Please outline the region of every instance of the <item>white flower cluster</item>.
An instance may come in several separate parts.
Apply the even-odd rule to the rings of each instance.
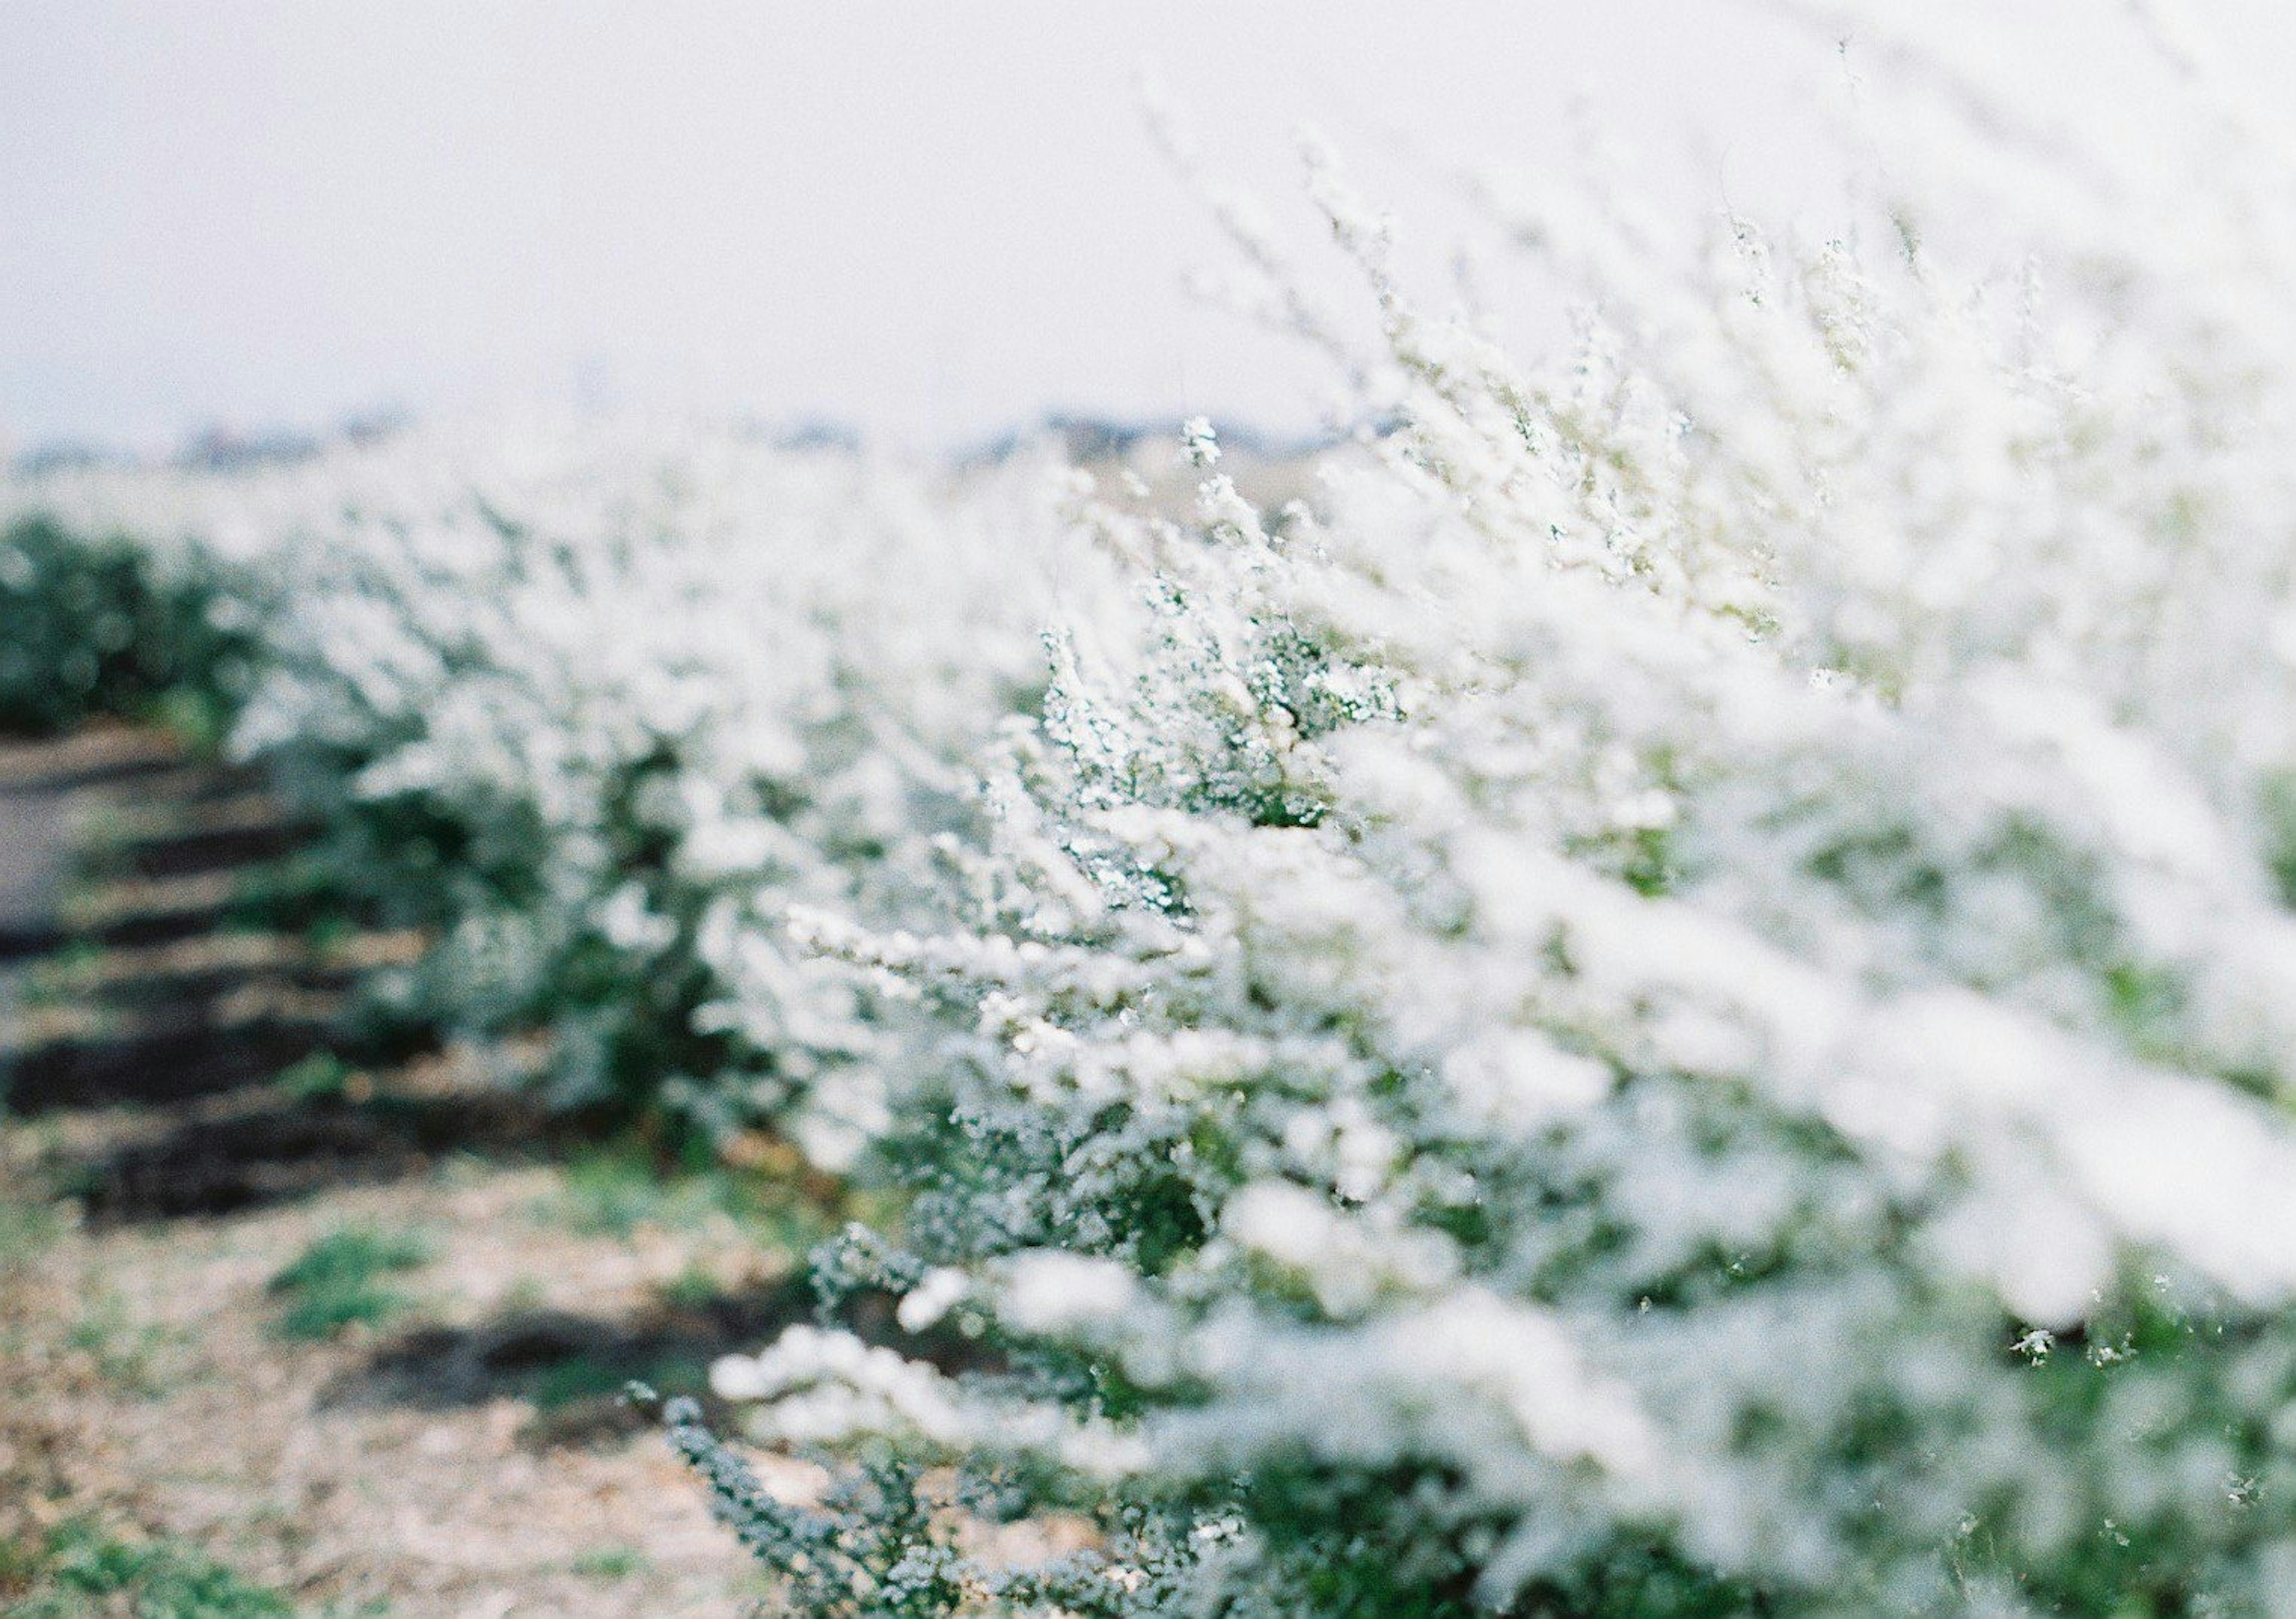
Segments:
[[[210,560],[234,581],[242,615],[260,625],[260,677],[238,715],[232,744],[268,771],[324,835],[327,871],[388,919],[430,928],[439,942],[420,967],[373,987],[384,1003],[451,1032],[549,1027],[555,1077],[570,1100],[672,1104],[717,1127],[777,1114],[824,1160],[850,1153],[876,1117],[873,1018],[848,986],[786,948],[782,912],[797,900],[894,923],[939,885],[933,839],[967,823],[979,756],[1044,683],[1040,629],[1067,599],[1086,612],[1105,566],[1063,545],[1071,475],[1042,455],[938,475],[843,448],[790,448],[736,429],[664,423],[545,421],[427,429],[238,475],[100,471],[38,480],[12,497],[88,533],[132,532],[162,571],[182,554]]]
[[[370,805],[414,806],[442,827],[436,883],[486,879],[484,894],[454,904],[430,979],[450,995],[548,1010],[576,1092],[670,1093],[717,1122],[735,1123],[810,1095],[814,1149],[832,1157],[871,1120],[868,1027],[847,989],[790,956],[780,912],[800,899],[894,921],[932,881],[932,837],[963,823],[972,760],[1042,677],[1036,633],[1052,608],[1062,481],[1041,462],[976,475],[962,491],[936,491],[895,467],[841,451],[780,451],[734,434],[624,429],[484,442],[472,461],[421,440],[394,444],[377,463],[321,470],[325,511],[289,553],[299,572],[276,637],[277,670],[241,722],[240,744],[322,783],[341,781]]]
[[[1063,1459],[1010,1414],[1014,1378],[1051,1407],[1119,1430],[1117,1497],[1201,1517],[1218,1546],[1183,1599],[1160,1570],[1142,1612],[1842,1615],[2296,1612],[2296,182],[2171,54],[2162,103],[2215,138],[2189,171],[1988,171],[2047,232],[2008,277],[1970,269],[1910,195],[1860,235],[1805,245],[1737,220],[1677,241],[1593,192],[1502,206],[1597,302],[1562,364],[1519,372],[1466,326],[1423,317],[1389,274],[1384,233],[1318,157],[1314,192],[1376,292],[1406,429],[1331,467],[1320,510],[1267,518],[1239,499],[1200,426],[1188,446],[1206,475],[1198,541],[1140,525],[1158,612],[1142,644],[1061,651],[1041,729],[1013,749],[975,931],[925,939],[809,924],[816,947],[944,1010],[942,1043],[907,1067],[894,1112],[926,1163],[906,1234],[920,1321],[968,1310],[1017,1357],[965,1431],[937,1397],[928,1439],[1016,1466]],[[2013,112],[1937,69],[1958,134],[2013,127]]]

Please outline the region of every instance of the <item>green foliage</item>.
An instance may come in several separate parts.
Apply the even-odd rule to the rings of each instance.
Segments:
[[[1203,1562],[1234,1554],[1230,1525],[1210,1525],[1154,1502],[1102,1504],[1094,1513],[1099,1545],[1022,1567],[976,1557],[966,1545],[961,1524],[1004,1521],[1056,1502],[1051,1476],[965,1470],[938,1476],[880,1446],[835,1480],[814,1506],[791,1507],[767,1492],[742,1457],[703,1426],[696,1402],[632,1386],[634,1402],[660,1409],[672,1444],[709,1490],[714,1512],[777,1582],[781,1611],[823,1619],[950,1619],[963,1614],[1065,1615],[1073,1619],[1126,1619],[1195,1611],[1191,1581]],[[1379,1612],[1447,1619],[1450,1610],[1423,1606]]]
[[[605,1544],[586,1549],[572,1559],[571,1568],[578,1575],[603,1582],[620,1581],[645,1572],[650,1566],[649,1559],[638,1549],[620,1544]]]
[[[28,1263],[54,1239],[60,1224],[53,1206],[0,1197],[0,1277],[20,1265]]]
[[[611,1354],[581,1355],[540,1369],[521,1390],[539,1411],[546,1413],[619,1397],[635,1377],[651,1386],[697,1394],[707,1384],[707,1366],[703,1359],[693,1353],[667,1353],[644,1358]]]
[[[582,1236],[627,1239],[644,1227],[690,1231],[714,1220],[737,1214],[742,1201],[729,1177],[709,1173],[689,1175],[662,1173],[639,1156],[611,1149],[585,1154],[568,1165],[563,1189],[539,1211],[541,1217]]]
[[[0,1614],[0,1619],[92,1619],[125,1615],[135,1619],[291,1619],[298,1610],[283,1593],[255,1583],[180,1541],[125,1538],[89,1518],[77,1517],[61,1524],[29,1549],[18,1548],[0,1561],[0,1591],[21,1591]]]
[[[697,1263],[690,1263],[661,1286],[660,1291],[664,1301],[676,1309],[695,1310],[706,1307],[724,1291],[716,1275],[707,1267]]]
[[[301,1102],[323,1103],[343,1100],[355,1071],[333,1051],[316,1051],[291,1065],[281,1073],[276,1083],[289,1095]]]
[[[0,534],[0,621],[8,626],[0,642],[0,731],[50,735],[99,715],[165,723],[196,746],[217,743],[246,683],[252,637],[216,613],[217,582],[205,568],[188,565],[170,574],[156,565],[150,549],[124,536],[83,536],[45,517],[19,519]]]
[[[384,1276],[419,1268],[432,1257],[431,1244],[416,1233],[387,1231],[371,1227],[344,1227],[321,1237],[270,1280],[270,1292],[285,1301],[278,1329],[289,1337],[310,1340],[330,1338],[353,1324],[377,1325],[404,1312],[413,1302],[406,1295],[384,1284]]]
[[[644,1229],[684,1232],[737,1224],[759,1243],[800,1254],[828,1234],[824,1215],[790,1185],[707,1160],[698,1150],[669,1163],[633,1140],[583,1151],[568,1163],[562,1188],[536,1206],[534,1217],[582,1236],[627,1239]]]
[[[165,1386],[160,1366],[168,1351],[183,1344],[183,1332],[135,1318],[118,1293],[104,1293],[92,1300],[65,1337],[69,1347],[87,1355],[99,1375],[115,1388],[144,1397],[158,1395]]]

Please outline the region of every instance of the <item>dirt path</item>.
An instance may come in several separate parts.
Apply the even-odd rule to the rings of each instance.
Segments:
[[[625,1157],[560,1141],[465,1059],[435,1055],[372,1071],[342,1061],[333,1034],[350,972],[405,941],[283,933],[250,919],[239,897],[291,837],[250,781],[184,763],[149,738],[109,732],[53,746],[0,748],[0,1063],[13,1056],[10,1115],[0,1125],[0,1615],[125,1614],[124,1597],[73,1594],[60,1545],[141,1547],[145,1580],[159,1554],[210,1560],[251,1595],[199,1612],[265,1614],[267,1589],[306,1614],[489,1616],[733,1615],[750,1589],[745,1565],[661,1447],[612,1397],[629,1375],[691,1387],[712,1355],[755,1344],[800,1308],[783,1259],[759,1252],[758,1211],[721,1179],[663,1182]],[[283,1289],[274,1280],[300,1259],[306,1281]]]

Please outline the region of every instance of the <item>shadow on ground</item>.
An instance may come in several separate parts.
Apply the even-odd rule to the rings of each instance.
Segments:
[[[0,743],[0,1100],[17,1116],[124,1106],[174,1109],[260,1085],[314,1054],[340,1049],[361,974],[412,957],[421,943],[411,936],[361,932],[309,897],[299,912],[281,900],[316,880],[297,855],[302,832],[249,771],[186,759],[162,739],[132,731],[95,731],[53,743]]]
[[[90,1223],[102,1226],[236,1214],[348,1188],[427,1174],[446,1156],[475,1156],[498,1161],[538,1161],[545,1153],[549,1130],[530,1105],[517,1096],[488,1092],[455,1096],[378,1097],[362,1105],[333,1100],[264,1099],[177,1120],[155,1135],[121,1144],[70,1164],[61,1173],[65,1190],[79,1198]]]
[[[631,1381],[707,1399],[707,1368],[721,1355],[752,1352],[788,1327],[814,1318],[815,1296],[801,1280],[793,1278],[688,1303],[662,1303],[619,1320],[552,1310],[512,1310],[475,1326],[416,1328],[379,1348],[362,1369],[340,1380],[325,1397],[344,1403],[383,1402],[440,1410],[517,1398],[529,1402],[537,1412],[523,1435],[529,1444],[545,1446],[614,1440],[652,1426],[652,1419],[625,1402],[621,1394]]]

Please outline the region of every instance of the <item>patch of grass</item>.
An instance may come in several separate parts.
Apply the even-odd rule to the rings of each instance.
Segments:
[[[735,1217],[744,1204],[730,1176],[712,1171],[664,1174],[639,1155],[623,1151],[603,1150],[583,1155],[568,1166],[562,1189],[537,1212],[545,1222],[562,1225],[579,1235],[625,1239],[647,1226],[673,1231],[694,1231],[718,1219]]]
[[[24,1005],[47,1006],[85,999],[91,992],[90,986],[107,953],[104,947],[86,939],[69,939],[30,964],[21,982],[21,1001]]]
[[[688,1263],[675,1275],[660,1285],[660,1293],[665,1303],[678,1310],[698,1310],[705,1307],[726,1290],[715,1272],[707,1266],[696,1261]]]
[[[32,1283],[32,1271],[40,1254],[59,1237],[62,1226],[53,1207],[10,1196],[8,1189],[0,1189],[0,1357],[16,1353],[31,1335],[37,1312],[17,1294]],[[0,1159],[0,1177],[14,1177],[18,1165]],[[0,1113],[0,1132],[16,1128]],[[9,1548],[0,1541],[0,1559],[4,1559]],[[0,1589],[4,1589],[5,1569],[0,1566]],[[0,1478],[0,1487],[12,1482]]]
[[[67,1346],[89,1357],[100,1377],[116,1388],[147,1398],[159,1394],[165,1386],[160,1364],[168,1351],[184,1343],[184,1335],[177,1330],[135,1319],[120,1295],[107,1292],[94,1297],[68,1331]]]
[[[0,1277],[28,1263],[56,1239],[62,1227],[56,1211],[50,1206],[0,1196]]]
[[[54,1527],[43,1541],[13,1548],[0,1563],[0,1590],[12,1599],[1,1613],[8,1619],[102,1619],[105,1615],[131,1615],[135,1619],[294,1619],[297,1610],[285,1594],[257,1584],[188,1545],[173,1540],[128,1539],[88,1518],[72,1518]]]
[[[644,1572],[650,1566],[649,1559],[638,1549],[620,1544],[608,1544],[587,1549],[571,1559],[571,1571],[582,1577],[604,1581],[619,1581]]]
[[[672,1394],[698,1394],[707,1387],[708,1363],[687,1355],[659,1355],[642,1360],[584,1355],[560,1361],[538,1370],[524,1393],[539,1412],[550,1412],[578,1404],[619,1399],[633,1378]]]
[[[278,1326],[287,1337],[311,1341],[331,1337],[354,1324],[379,1324],[411,1307],[413,1299],[383,1283],[385,1276],[419,1268],[432,1257],[431,1244],[418,1233],[388,1231],[373,1227],[344,1227],[320,1237],[270,1280],[270,1292],[286,1302]]]
[[[281,1072],[276,1082],[288,1096],[298,1101],[315,1103],[331,1102],[344,1100],[356,1073],[338,1054],[323,1050],[313,1051]]]
[[[248,928],[293,933],[308,936],[316,929],[323,935],[340,921],[347,905],[340,871],[323,849],[302,849],[247,867],[237,874],[227,912],[227,923]]]
[[[548,1289],[540,1279],[531,1275],[521,1275],[503,1293],[498,1302],[498,1308],[503,1313],[514,1315],[537,1312],[548,1307]]]
[[[627,1239],[645,1227],[693,1234],[717,1226],[738,1230],[744,1239],[801,1255],[840,1227],[834,1211],[812,1199],[807,1189],[783,1176],[755,1173],[720,1163],[667,1168],[641,1146],[618,1145],[593,1149],[569,1162],[561,1189],[535,1206],[535,1218],[581,1236]]]
[[[708,1358],[685,1350],[630,1347],[575,1356],[538,1369],[518,1378],[517,1393],[533,1407],[533,1415],[520,1429],[521,1443],[538,1449],[611,1442],[652,1427],[652,1420],[628,1398],[634,1383],[672,1395],[707,1396]]]

